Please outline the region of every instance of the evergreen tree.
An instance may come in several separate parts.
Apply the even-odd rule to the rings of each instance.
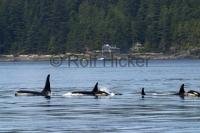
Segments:
[[[200,18],[200,1],[196,0],[115,0],[31,0],[0,0],[0,54],[38,54],[56,54],[68,52],[84,52],[86,47],[93,50],[100,49],[104,42],[107,42],[120,48],[122,52],[127,52],[131,46],[137,42],[144,44],[145,48],[144,51],[170,53],[172,48],[180,50],[186,50],[200,47],[200,30],[199,26]]]

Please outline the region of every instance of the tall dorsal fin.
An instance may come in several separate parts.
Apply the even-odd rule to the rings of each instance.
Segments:
[[[95,93],[99,91],[98,86],[98,82],[97,82],[94,87],[92,91],[93,92]]]
[[[142,88],[141,95],[146,95],[144,91],[144,88]]]
[[[184,84],[182,84],[179,91],[179,95],[184,95],[185,91],[184,88]]]
[[[46,80],[45,86],[41,93],[45,95],[49,95],[50,91],[51,93],[50,82],[50,74],[48,74]]]

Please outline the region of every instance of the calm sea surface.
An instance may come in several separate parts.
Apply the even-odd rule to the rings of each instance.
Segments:
[[[186,133],[190,132],[192,133],[200,131],[200,98],[186,97],[183,99],[177,96],[169,95],[178,91],[181,84],[185,82],[186,90],[192,89],[200,91],[200,60],[169,60],[165,61],[149,61],[147,66],[141,67],[137,66],[133,67],[103,67],[91,68],[73,67],[69,68],[65,62],[59,67],[52,67],[49,62],[0,62],[0,132],[16,132],[14,133],[28,132],[32,133],[37,132],[61,132],[94,133],[131,133],[135,132],[140,133],[148,132],[157,133],[173,132]],[[120,96],[104,97],[97,98],[90,96],[74,96],[64,97],[63,94],[76,90],[91,90],[98,80],[100,86],[108,88],[114,92],[119,92],[124,94]],[[41,91],[44,85],[47,74],[51,74],[52,99],[46,99],[43,97],[15,97],[14,93],[21,88],[29,90]],[[147,94],[143,99],[140,95],[141,87],[144,87]]]

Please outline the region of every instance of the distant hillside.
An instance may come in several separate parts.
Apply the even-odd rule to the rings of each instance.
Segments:
[[[38,54],[74,52],[83,52],[85,48],[94,49],[100,49],[103,43],[107,42],[121,48],[122,52],[128,52],[132,45],[138,42],[144,45],[143,51],[152,52],[162,52],[169,53],[189,49],[200,48],[200,0],[0,0],[0,54],[23,54],[34,53]]]

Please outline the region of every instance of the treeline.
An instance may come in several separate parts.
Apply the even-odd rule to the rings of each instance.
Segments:
[[[126,52],[137,42],[144,44],[144,51],[159,52],[164,52],[168,53],[182,50],[196,48],[200,47],[200,0],[0,0],[0,54],[27,54],[31,53],[38,54],[47,54],[71,52],[83,52],[87,48],[92,50],[96,49],[100,49],[103,43],[107,42],[121,48],[121,51]]]

